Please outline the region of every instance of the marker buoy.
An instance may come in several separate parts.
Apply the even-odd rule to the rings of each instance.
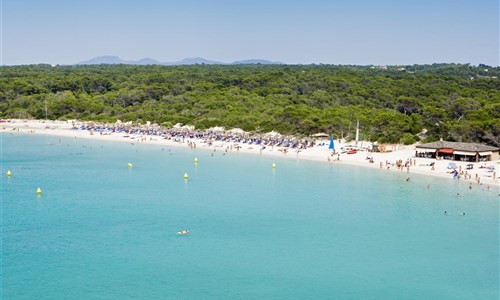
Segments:
[[[194,161],[195,164],[198,163],[198,158],[195,158]]]
[[[133,164],[132,163],[128,163],[128,168],[132,168],[133,166]]]
[[[42,193],[42,191],[40,187],[38,187],[36,193],[38,194],[36,195],[41,195]]]
[[[188,176],[187,172],[186,172],[183,177],[185,180],[188,180]]]
[[[274,162],[272,165],[272,168],[276,168],[276,164]]]
[[[11,176],[11,172],[12,171],[8,170],[6,175],[9,177]]]

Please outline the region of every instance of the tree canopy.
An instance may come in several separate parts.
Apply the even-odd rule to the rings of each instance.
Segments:
[[[236,127],[249,131],[266,132],[273,130],[286,134],[310,134],[325,132],[352,138],[355,121],[360,120],[362,136],[373,141],[411,143],[423,138],[429,141],[441,138],[452,141],[479,142],[500,146],[500,69],[483,65],[475,66],[464,64],[423,65],[379,67],[375,66],[295,65],[240,65],[144,66],[120,65],[64,66],[36,65],[0,67],[0,113],[3,118],[75,119],[113,122],[117,120],[139,122],[149,121],[169,126],[179,123],[193,125],[201,129],[215,126]]]

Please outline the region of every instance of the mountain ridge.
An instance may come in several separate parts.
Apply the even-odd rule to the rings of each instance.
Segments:
[[[267,64],[281,65],[286,63],[275,61],[271,61],[263,59],[253,59],[239,60],[232,62],[228,63],[217,61],[210,60],[200,57],[195,57],[185,58],[181,60],[177,61],[169,62],[161,62],[155,59],[151,58],[144,58],[137,60],[124,60],[118,56],[106,55],[104,56],[97,56],[90,59],[74,64],[77,65],[88,65],[111,64],[145,65],[194,65],[198,64],[221,65],[230,65],[253,64]]]

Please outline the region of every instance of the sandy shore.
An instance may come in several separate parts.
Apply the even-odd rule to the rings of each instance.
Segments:
[[[436,176],[453,180],[453,176],[448,168],[449,160],[439,160],[424,158],[415,158],[415,145],[405,146],[399,146],[396,151],[385,153],[372,153],[364,151],[360,151],[355,154],[348,154],[344,153],[332,156],[332,151],[328,149],[328,141],[324,141],[325,145],[312,147],[298,151],[290,148],[285,154],[282,147],[267,147],[263,150],[257,145],[238,144],[229,142],[215,142],[211,145],[201,140],[189,139],[182,141],[177,141],[165,139],[159,136],[137,135],[121,133],[92,133],[87,130],[74,130],[71,121],[55,121],[21,120],[14,119],[0,125],[0,133],[4,134],[13,132],[93,139],[146,144],[163,145],[167,147],[184,147],[188,149],[196,143],[196,148],[221,151],[249,153],[268,156],[285,157],[292,159],[300,159],[320,161],[327,163],[356,165],[371,168],[381,169],[385,171],[404,172],[409,178],[413,174],[421,174],[429,176]],[[480,185],[484,187],[500,193],[500,181],[498,177],[498,162],[486,162],[487,166],[495,166],[495,175],[488,169],[480,168],[485,162],[475,163],[472,170],[466,170],[466,165],[471,162],[456,161],[457,166],[471,175],[471,179],[464,179],[463,175],[459,181],[467,184]],[[398,160],[402,160],[403,164],[411,159],[411,166],[398,169],[395,164]],[[338,153],[344,145],[336,140],[335,147]],[[372,156],[373,164],[367,158],[368,154]],[[429,165],[434,161],[434,169]]]

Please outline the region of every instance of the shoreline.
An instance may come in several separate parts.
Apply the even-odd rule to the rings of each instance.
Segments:
[[[332,164],[354,165],[369,168],[382,169],[386,171],[397,172],[408,175],[415,174],[445,178],[455,180],[447,167],[450,161],[415,157],[415,145],[401,146],[395,151],[382,153],[378,152],[359,151],[353,155],[344,153],[332,155],[332,150],[328,149],[329,140],[321,140],[317,145],[304,149],[289,148],[273,146],[266,146],[263,150],[260,145],[251,145],[237,142],[213,141],[210,146],[206,141],[196,138],[185,138],[177,141],[154,135],[133,134],[121,132],[113,132],[95,133],[87,130],[73,129],[73,121],[53,121],[12,119],[7,122],[0,124],[0,134],[15,132],[27,134],[47,135],[109,141],[127,142],[133,144],[147,144],[190,149],[200,148],[212,151],[216,149],[220,151],[246,153],[264,156],[317,161]],[[500,193],[500,181],[498,175],[498,162],[494,161],[473,163],[473,170],[466,170],[466,166],[469,162],[455,161],[457,168],[470,175],[470,180],[463,176],[457,181],[474,186],[481,186]],[[336,141],[335,149],[338,151],[348,144]],[[480,166],[495,166],[494,172]],[[396,164],[399,160],[402,164],[401,168],[397,168]],[[372,160],[367,159],[368,155],[372,156]],[[435,166],[429,166],[433,161]],[[407,167],[403,166],[408,162]]]

